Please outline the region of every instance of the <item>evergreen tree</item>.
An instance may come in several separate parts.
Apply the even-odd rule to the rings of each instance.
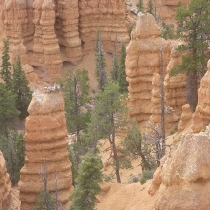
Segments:
[[[104,91],[100,91],[97,97],[97,99],[94,112],[95,118],[95,124],[97,125],[97,129],[93,132],[98,135],[95,137],[97,140],[102,138],[104,139],[108,139],[112,148],[114,157],[115,172],[116,174],[117,182],[121,182],[119,171],[120,169],[120,160],[117,153],[116,142],[116,130],[125,126],[126,120],[126,109],[123,105],[122,103],[124,99],[120,97],[122,96],[121,95],[119,91],[119,85],[113,81],[112,80],[108,80],[106,85],[105,86]]]
[[[20,170],[23,166],[25,161],[25,146],[22,134],[19,134],[15,131],[9,131],[8,136],[9,137],[1,136],[0,141],[0,150],[2,151],[6,162],[7,170],[10,175],[11,182],[13,183],[13,184],[18,182],[20,177]]]
[[[89,122],[90,114],[90,109],[88,105],[91,99],[92,98],[88,96],[89,92],[89,81],[87,71],[84,69],[79,69],[75,70],[71,68],[63,75],[61,82],[62,89],[64,93],[65,107],[66,116],[67,122],[67,127],[69,132],[76,132],[77,139],[78,143],[80,140],[79,136],[79,132],[86,127],[87,123]]]
[[[125,70],[126,70],[125,64],[126,54],[126,49],[124,41],[122,39],[120,53],[119,67],[118,74],[119,90],[122,93],[127,93],[128,91],[128,82],[126,80],[126,74]]]
[[[141,158],[141,162],[142,170],[149,170],[155,167],[155,161],[151,154],[152,151],[151,144],[146,143],[146,142],[142,135],[141,134],[140,130],[134,125],[133,127],[133,124],[131,128],[129,128],[128,133],[123,143],[124,146],[126,151],[131,154],[134,159],[136,159]]]
[[[144,12],[143,1],[144,0],[139,0],[137,4],[138,12]]]
[[[116,46],[116,38],[114,44],[113,60],[113,67],[111,71],[111,74],[112,80],[117,81],[118,79],[118,71],[119,69],[117,57]]]
[[[10,62],[9,47],[9,41],[8,39],[4,39],[3,42],[4,42],[4,46],[2,56],[2,64],[0,68],[0,73],[1,77],[3,80],[7,88],[11,90],[12,88],[12,77],[11,68],[12,66]]]
[[[154,10],[153,1],[151,0],[149,0],[147,6],[147,13],[149,13],[153,15],[154,15]]]
[[[95,52],[95,56],[96,68],[96,72],[97,78],[99,85],[99,89],[102,90],[103,90],[107,79],[107,75],[105,69],[106,65],[103,51],[100,31],[98,28],[97,33],[96,43]]]
[[[7,139],[9,135],[9,130],[14,124],[17,119],[20,112],[16,109],[15,104],[16,99],[16,95],[14,94],[9,90],[8,89],[5,84],[1,83],[0,84],[0,129],[0,135],[4,135]]]
[[[56,203],[55,198],[54,200],[50,192],[48,191],[45,192],[43,189],[38,196],[35,206],[33,209],[34,210],[56,210]],[[46,205],[46,201],[45,197],[47,196],[48,198],[48,205]]]
[[[101,189],[99,183],[102,182],[102,174],[101,169],[104,167],[100,158],[97,154],[90,152],[89,153],[85,155],[81,164],[79,168],[78,175],[77,180],[76,178],[77,185],[74,192],[71,196],[70,198],[72,201],[72,205],[71,205],[69,210],[94,210],[95,205],[98,201],[96,197],[97,194],[100,193]]]
[[[17,62],[14,66],[13,79],[13,90],[16,95],[17,95],[16,106],[16,107],[20,112],[19,118],[22,119],[26,118],[28,115],[27,109],[32,98],[32,91],[31,93],[29,86],[28,88],[29,83],[27,79],[24,71],[22,68],[20,56],[18,56]]]
[[[192,111],[196,109],[198,98],[198,86],[199,78],[205,73],[206,69],[206,64],[209,57],[208,48],[208,41],[210,37],[209,22],[210,24],[210,1],[204,0],[192,0],[190,4],[186,8],[182,7],[179,8],[176,15],[176,19],[178,24],[178,33],[185,41],[185,43],[177,47],[178,52],[186,52],[187,55],[183,55],[181,64],[170,70],[172,75],[179,73],[183,73],[188,76],[187,91],[187,100],[191,107]]]

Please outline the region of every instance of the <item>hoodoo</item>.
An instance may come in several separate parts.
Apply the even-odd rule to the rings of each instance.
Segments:
[[[47,179],[47,190],[53,193],[58,192],[58,200],[64,208],[69,205],[69,196],[73,190],[72,183],[71,164],[68,158],[67,141],[65,138],[67,134],[66,124],[64,110],[64,104],[63,97],[60,91],[54,86],[51,91],[48,91],[44,93],[37,91],[33,92],[33,97],[28,109],[29,115],[26,119],[26,132],[24,137],[26,144],[26,151],[25,164],[21,170],[20,182],[19,183],[21,206],[21,210],[25,210],[32,209],[36,202],[37,196],[44,189],[43,177],[39,174],[44,172],[44,168],[46,169]]]

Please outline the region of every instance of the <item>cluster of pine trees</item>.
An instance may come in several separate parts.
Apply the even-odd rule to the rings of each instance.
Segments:
[[[119,150],[117,149],[116,142],[117,131],[120,129],[124,129],[129,123],[127,119],[127,110],[125,105],[128,89],[128,84],[126,80],[125,65],[126,51],[124,42],[122,39],[119,56],[117,55],[116,42],[114,43],[113,66],[109,77],[106,71],[106,64],[100,31],[98,28],[96,36],[95,56],[96,72],[98,83],[98,89],[91,97],[88,75],[86,69],[75,69],[71,68],[65,73],[60,82],[64,95],[66,116],[68,131],[76,136],[69,148],[70,152],[70,159],[72,163],[73,183],[75,190],[71,197],[72,202],[73,202],[70,208],[72,210],[94,209],[97,202],[96,196],[100,191],[99,183],[103,180],[103,174],[101,173],[102,163],[99,155],[98,140],[103,139],[107,139],[110,144],[110,149],[113,154],[113,168],[118,183],[121,183],[120,173],[120,169],[131,167],[130,159],[126,158],[119,158],[118,155]],[[144,157],[145,163],[144,161],[145,168],[150,168],[151,166],[149,161],[147,161],[148,150],[143,150],[135,156],[137,158],[141,156]],[[132,144],[127,150],[127,153],[134,153],[137,151],[133,148],[137,145]],[[129,145],[133,138],[130,133],[125,145]],[[138,147],[142,142],[142,137],[139,130]]]
[[[2,59],[0,69],[0,75],[1,79],[0,86],[0,140],[0,149],[3,153],[6,163],[7,169],[13,184],[19,181],[19,173],[21,168],[24,164],[25,149],[23,137],[23,133],[17,132],[16,127],[17,123],[21,120],[25,119],[28,114],[27,109],[31,99],[32,94],[28,86],[28,81],[22,68],[20,56],[19,55],[15,64],[11,64],[10,60],[9,49],[9,40],[4,38],[4,47],[2,55]]]

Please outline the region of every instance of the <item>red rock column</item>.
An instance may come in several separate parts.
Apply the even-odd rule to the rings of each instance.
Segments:
[[[46,160],[47,168],[47,189],[52,193],[56,191],[55,172],[57,172],[57,179],[58,199],[63,205],[63,209],[66,209],[69,204],[69,196],[73,190],[72,183],[71,164],[68,158],[67,141],[65,138],[67,134],[66,124],[64,110],[64,103],[62,94],[58,91],[43,93],[36,91],[33,94],[33,98],[28,109],[29,115],[26,120],[26,132],[24,137],[26,144],[26,151],[25,164],[21,170],[20,182],[19,183],[21,206],[21,210],[31,210],[35,204],[38,195],[43,189],[44,184],[40,176],[44,162]]]

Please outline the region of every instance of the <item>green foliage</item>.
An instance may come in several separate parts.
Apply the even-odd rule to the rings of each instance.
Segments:
[[[65,111],[67,123],[67,127],[69,132],[76,132],[77,137],[77,141],[80,141],[79,136],[79,132],[83,129],[85,129],[90,118],[90,107],[87,105],[90,103],[91,97],[88,96],[90,87],[89,86],[89,80],[87,71],[84,69],[79,69],[73,70],[75,69],[70,68],[64,75],[61,80],[61,84],[63,93],[64,93],[65,107]]]
[[[111,76],[112,80],[117,81],[118,79],[118,74],[119,68],[117,55],[116,50],[116,39],[114,45],[113,60],[113,67],[111,71]]]
[[[154,8],[153,1],[152,0],[148,0],[147,9],[147,13],[149,13],[153,15],[154,15]]]
[[[136,183],[140,181],[141,179],[141,174],[136,175],[136,176],[131,174],[129,178],[128,184],[129,183]]]
[[[95,56],[96,68],[96,72],[97,78],[99,85],[99,89],[102,90],[103,90],[107,79],[107,75],[105,69],[106,66],[105,59],[102,46],[102,43],[100,31],[98,28],[97,33],[96,43],[95,52]]]
[[[7,207],[4,207],[0,208],[0,210],[8,210],[8,208]]]
[[[115,131],[125,124],[126,117],[125,115],[127,110],[123,104],[122,104],[124,99],[119,92],[119,85],[113,81],[109,80],[108,80],[106,85],[104,91],[100,91],[97,97],[97,99],[95,109],[95,118],[97,126],[97,132],[98,136],[97,137],[98,139],[105,138],[109,138],[113,133]]]
[[[138,12],[144,12],[143,1],[144,0],[139,0],[136,6],[137,6],[138,10]]]
[[[108,139],[110,143],[113,150],[114,156],[115,169],[118,182],[120,182],[119,171],[120,167],[120,163],[119,159],[117,155],[117,151],[115,141],[116,130],[124,127],[125,126],[126,120],[126,110],[125,106],[123,106],[124,99],[122,95],[121,95],[119,91],[119,84],[111,80],[108,80],[105,86],[104,91],[100,91],[97,97],[94,113],[94,118],[96,126],[97,124],[96,131],[97,135],[97,139]]]
[[[187,94],[186,93],[188,103],[190,104],[192,110],[194,110],[197,104],[198,96],[198,79],[205,73],[206,69],[206,64],[209,57],[208,48],[208,41],[210,37],[209,22],[210,24],[210,2],[205,0],[192,0],[187,8],[181,7],[177,11],[176,18],[178,25],[178,35],[184,39],[185,43],[178,46],[177,50],[180,52],[184,52],[188,55],[183,55],[181,64],[177,65],[175,68],[171,69],[171,76],[172,76],[178,73],[183,73],[188,75]]]
[[[161,37],[167,40],[167,39],[171,39],[175,38],[174,29],[174,25],[172,24],[167,24],[164,22],[162,22],[162,28]]]
[[[84,137],[82,134],[81,140],[80,142],[76,141],[76,139],[72,141],[70,145],[68,146],[69,154],[69,158],[72,164],[72,183],[75,187],[76,183],[76,179],[78,175],[78,172],[79,166],[82,161],[83,156],[85,156],[87,154],[88,150],[90,147],[84,140],[83,142]]]
[[[53,200],[51,193],[48,191],[45,192],[43,189],[43,192],[42,190],[38,196],[35,207],[34,206],[33,210],[44,210],[42,209],[49,210],[56,210],[56,202],[54,198]],[[47,205],[46,203],[46,199],[48,203]]]
[[[2,136],[1,135],[0,142],[0,149],[3,153],[6,163],[8,173],[10,174],[10,178],[13,184],[18,182],[20,177],[20,170],[23,166],[25,161],[25,143],[23,138],[23,134],[21,132],[20,134],[15,131],[10,131],[8,135],[8,137]]]
[[[143,170],[151,169],[155,167],[155,161],[151,154],[152,152],[152,150],[151,145],[147,144],[145,140],[142,136],[140,131],[136,126],[132,126],[129,130],[128,133],[123,142],[124,148],[125,146],[126,151],[130,153],[134,159],[138,159],[140,156],[141,160],[141,166]]]
[[[147,181],[145,177],[142,177],[140,181],[140,182],[142,185],[146,183],[146,181]]]
[[[0,75],[4,82],[7,88],[11,90],[12,88],[12,77],[11,70],[12,66],[10,62],[9,47],[9,41],[8,39],[4,39],[3,42],[4,42],[4,46],[2,54],[2,64],[0,68]]]
[[[176,127],[170,132],[170,136],[171,135],[175,134],[178,130],[178,126],[174,126]]]
[[[120,93],[127,93],[128,91],[128,82],[126,80],[126,74],[125,70],[126,70],[125,64],[126,54],[126,49],[124,41],[122,40],[121,44],[120,55],[118,77],[119,89]]]
[[[6,136],[4,137],[8,137],[8,133],[10,128],[14,125],[14,123],[18,118],[19,112],[16,108],[15,106],[16,96],[9,90],[8,89],[5,84],[1,83],[0,84],[0,128],[1,126],[0,134]]]
[[[146,180],[152,179],[153,178],[154,170],[145,170],[147,171],[143,171],[142,176],[140,182],[142,184],[146,183]]]
[[[26,118],[28,115],[27,109],[32,98],[32,92],[31,92],[29,87],[29,83],[27,79],[24,71],[22,67],[21,62],[20,56],[18,56],[17,61],[14,65],[13,72],[13,91],[17,96],[16,103],[16,107],[20,112],[19,118],[22,119]]]
[[[101,189],[99,183],[102,182],[102,174],[101,170],[103,166],[102,162],[100,158],[97,154],[90,152],[89,153],[85,155],[81,164],[79,168],[78,175],[77,180],[76,178],[77,185],[74,192],[71,196],[70,198],[72,201],[72,205],[70,206],[70,210],[93,210],[95,206],[98,201],[96,197],[97,194],[100,193]]]

